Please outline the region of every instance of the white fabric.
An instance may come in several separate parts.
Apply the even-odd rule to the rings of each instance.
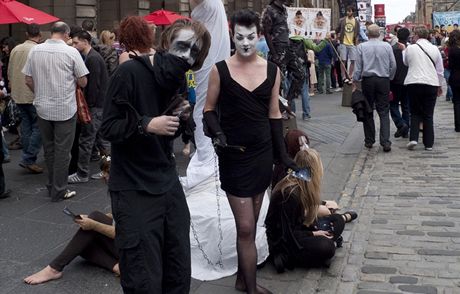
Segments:
[[[196,238],[191,228],[190,233],[192,268],[192,278],[205,281],[217,279],[232,275],[237,272],[236,231],[234,218],[224,191],[220,190],[220,181],[215,176],[218,171],[217,159],[210,139],[203,134],[202,115],[205,102],[210,70],[215,63],[227,59],[230,55],[230,41],[228,31],[228,25],[224,7],[222,1],[214,0],[205,0],[192,11],[192,19],[202,22],[211,34],[211,47],[202,69],[195,73],[197,99],[193,115],[196,124],[195,137],[197,150],[191,160],[187,170],[187,176],[181,179],[191,216],[191,221],[196,231]],[[268,246],[263,225],[268,207],[268,197],[265,195],[259,218],[256,240],[256,245],[258,252],[258,263],[262,262],[268,257]],[[216,264],[220,258],[220,253],[218,245],[220,240],[219,223],[221,227],[223,240],[221,242],[222,253],[221,257],[223,268]],[[218,216],[217,207],[218,202],[220,206],[220,222]],[[208,257],[212,264],[210,265],[204,256],[203,251]],[[203,250],[199,249],[197,238]],[[216,180],[218,188],[216,193]]]
[[[211,34],[211,45],[208,56],[205,61],[203,67],[195,73],[195,78],[197,85],[195,90],[197,99],[193,114],[196,125],[196,129],[194,134],[196,143],[197,150],[191,160],[187,169],[187,176],[183,181],[184,189],[186,190],[194,187],[214,175],[214,168],[212,162],[214,151],[210,138],[206,137],[203,132],[202,118],[202,114],[205,102],[210,72],[215,63],[227,59],[230,55],[230,41],[228,31],[227,19],[222,1],[212,0],[205,0],[192,11],[192,19],[202,22]]]
[[[438,48],[425,39],[419,39],[416,44],[409,45],[403,52],[403,61],[406,66],[408,66],[408,72],[404,83],[405,85],[414,84],[422,84],[434,86],[441,86],[444,79],[444,69],[441,55]],[[436,66],[436,68],[428,57],[417,44],[421,46],[431,58]]]

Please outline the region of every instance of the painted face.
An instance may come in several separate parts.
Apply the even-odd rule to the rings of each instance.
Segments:
[[[233,40],[234,41],[237,53],[244,57],[252,56],[251,55],[256,53],[256,45],[259,39],[257,32],[257,29],[255,25],[249,28],[245,27],[246,26],[235,25],[235,30]]]
[[[176,37],[172,42],[168,52],[171,54],[184,59],[192,66],[194,65],[197,58],[201,49],[202,45],[199,40],[198,41],[195,32],[191,29],[185,29],[179,30]]]

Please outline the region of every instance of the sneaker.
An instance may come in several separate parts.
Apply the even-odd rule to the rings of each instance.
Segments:
[[[391,145],[389,144],[387,144],[383,146],[383,151],[386,152],[390,152],[391,150]]]
[[[339,87],[334,90],[335,92],[339,92],[343,90],[341,89],[343,88]]]
[[[99,180],[103,178],[103,173],[101,170],[101,172],[91,175],[91,176],[90,178],[94,180]]]
[[[310,115],[304,115],[303,118],[303,120],[308,121],[312,118],[311,117]]]
[[[427,151],[431,151],[434,149],[431,147],[425,147],[425,150]]]
[[[79,173],[75,173],[68,176],[68,183],[70,184],[81,183],[85,183],[89,181],[89,178],[87,177],[81,177],[77,174]]]
[[[417,141],[410,141],[406,146],[408,150],[414,150],[417,144],[418,144]]]
[[[70,199],[71,198],[75,196],[76,196],[76,191],[67,190],[63,197],[64,200]]]
[[[395,132],[394,137],[397,138],[401,137],[405,135],[407,135],[409,128],[409,126],[405,124]]]
[[[326,91],[326,94],[333,94],[333,92],[331,91]]]
[[[371,149],[373,147],[373,143],[365,143],[365,147],[369,149]]]
[[[3,163],[8,163],[12,160],[11,159],[9,156],[4,158]]]
[[[13,192],[9,189],[5,190],[1,195],[0,193],[0,199],[5,199],[11,196],[11,192]]]

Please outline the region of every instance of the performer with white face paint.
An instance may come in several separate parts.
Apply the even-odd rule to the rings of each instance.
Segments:
[[[258,56],[256,52],[256,44],[259,38],[260,22],[258,15],[250,10],[241,10],[232,17],[231,25],[237,53],[228,59],[217,63],[211,71],[203,117],[205,134],[212,138],[219,157],[219,165],[221,188],[225,191],[235,219],[237,234],[238,271],[235,286],[237,290],[253,293],[271,293],[270,291],[256,284],[256,268],[257,252],[255,243],[256,225],[264,194],[270,183],[274,159],[273,155],[291,169],[297,170],[297,166],[291,161],[287,155],[282,134],[282,125],[278,99],[280,83],[280,74],[276,65]],[[215,110],[219,108],[219,116]]]

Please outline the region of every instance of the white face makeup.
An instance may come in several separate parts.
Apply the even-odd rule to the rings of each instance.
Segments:
[[[235,30],[234,34],[233,39],[235,46],[237,52],[240,56],[247,57],[251,56],[256,53],[256,45],[259,39],[259,37],[257,33],[257,29],[255,25],[249,28],[245,27],[246,26],[235,25]]]
[[[183,29],[178,31],[177,36],[172,42],[169,49],[169,53],[178,57],[185,59],[190,65],[194,65],[197,57],[198,57],[202,45],[198,41],[194,31],[190,29]]]

